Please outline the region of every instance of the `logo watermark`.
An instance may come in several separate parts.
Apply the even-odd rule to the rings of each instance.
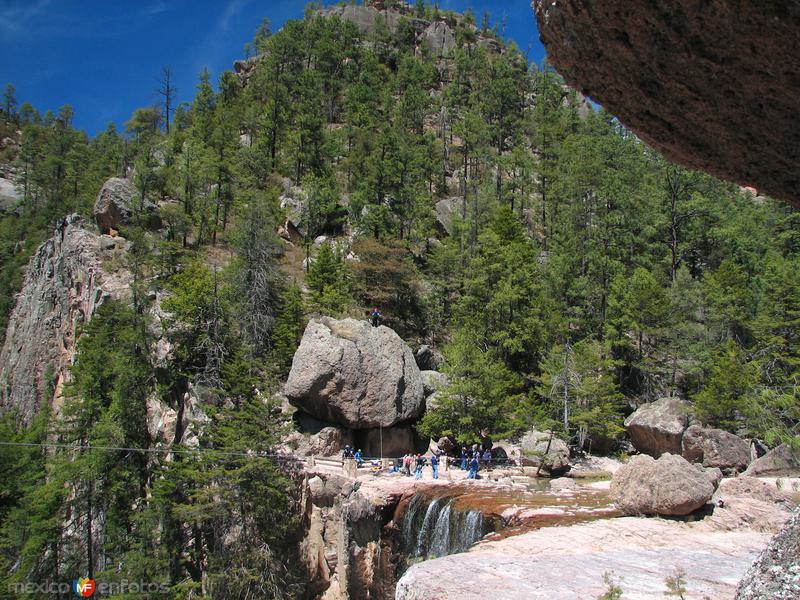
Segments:
[[[73,580],[72,585],[72,589],[76,596],[83,597],[89,597],[94,594],[96,587],[96,583],[94,579],[90,579],[87,577]]]
[[[71,591],[75,596],[83,598],[110,596],[121,594],[165,594],[169,592],[169,586],[165,583],[122,580],[111,582],[99,582],[86,577],[73,580],[71,583],[61,582],[32,583],[34,582],[8,584],[7,589],[11,595],[21,595],[25,594],[38,596],[57,595],[68,595]]]

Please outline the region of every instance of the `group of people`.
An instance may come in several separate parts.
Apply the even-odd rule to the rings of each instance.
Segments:
[[[422,479],[423,468],[428,464],[428,459],[420,453],[414,454],[409,453],[398,459],[397,460],[392,472],[401,472],[407,476],[411,476],[412,466],[414,469],[414,475],[415,479]],[[432,470],[433,479],[439,479],[440,453],[437,452],[430,457],[430,463]]]
[[[343,460],[351,459],[355,460],[358,467],[360,467],[363,463],[363,455],[361,449],[355,450],[348,445],[346,445],[343,451]]]
[[[469,450],[463,445],[460,455],[460,470],[469,470],[468,479],[476,479],[478,471],[482,467],[491,471],[492,459],[491,449],[487,447],[482,450],[476,443]]]

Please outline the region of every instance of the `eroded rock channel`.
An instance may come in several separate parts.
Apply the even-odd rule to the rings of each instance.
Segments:
[[[306,484],[307,496],[305,513],[306,535],[302,548],[311,579],[307,596],[323,598],[394,598],[397,581],[413,566],[431,559],[462,553],[485,541],[501,539],[541,528],[615,517],[619,514],[610,503],[606,489],[587,486],[566,490],[550,490],[547,481],[523,483],[484,480],[470,483],[458,481],[462,473],[451,471],[450,480],[416,482],[401,475],[370,477],[353,481],[336,474],[319,471],[310,473]]]

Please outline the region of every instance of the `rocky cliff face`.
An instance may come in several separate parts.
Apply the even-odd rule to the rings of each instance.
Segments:
[[[731,0],[653,2],[646,0],[533,0],[540,34],[551,62],[570,84],[608,109],[639,136],[671,160],[731,180],[800,206],[800,124],[796,117],[795,105],[800,89],[796,65],[800,64],[800,4],[775,0],[745,3]]]
[[[301,547],[301,554],[310,578],[309,592],[327,600],[393,599],[398,566],[401,558],[398,552],[396,537],[390,523],[395,508],[402,494],[402,490],[392,494],[337,475],[325,473],[310,473],[305,488],[304,516],[306,531]]]
[[[446,56],[455,46],[455,36],[450,26],[444,21],[433,22],[407,15],[395,10],[381,10],[371,6],[359,5],[334,6],[322,13],[326,16],[337,16],[342,19],[354,23],[359,29],[363,35],[369,35],[375,32],[379,18],[383,19],[390,32],[395,33],[398,29],[402,20],[407,19],[416,35],[418,46],[426,48],[428,52],[437,57]]]
[[[26,423],[45,405],[60,398],[68,367],[72,360],[78,329],[82,323],[89,320],[100,305],[108,298],[123,298],[129,295],[130,273],[122,268],[112,270],[108,267],[123,250],[124,240],[100,235],[77,215],[70,215],[60,222],[53,235],[39,247],[28,266],[23,286],[10,317],[4,344],[0,353],[0,412],[14,411],[22,423]]]

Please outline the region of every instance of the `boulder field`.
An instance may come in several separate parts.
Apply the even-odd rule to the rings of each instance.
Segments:
[[[629,438],[638,451],[656,458],[666,453],[680,455],[687,460],[708,467],[721,469],[726,474],[741,472],[747,467],[751,459],[749,442],[729,432],[718,429],[704,427],[695,421],[690,404],[679,398],[667,397],[641,406],[624,421]]]

